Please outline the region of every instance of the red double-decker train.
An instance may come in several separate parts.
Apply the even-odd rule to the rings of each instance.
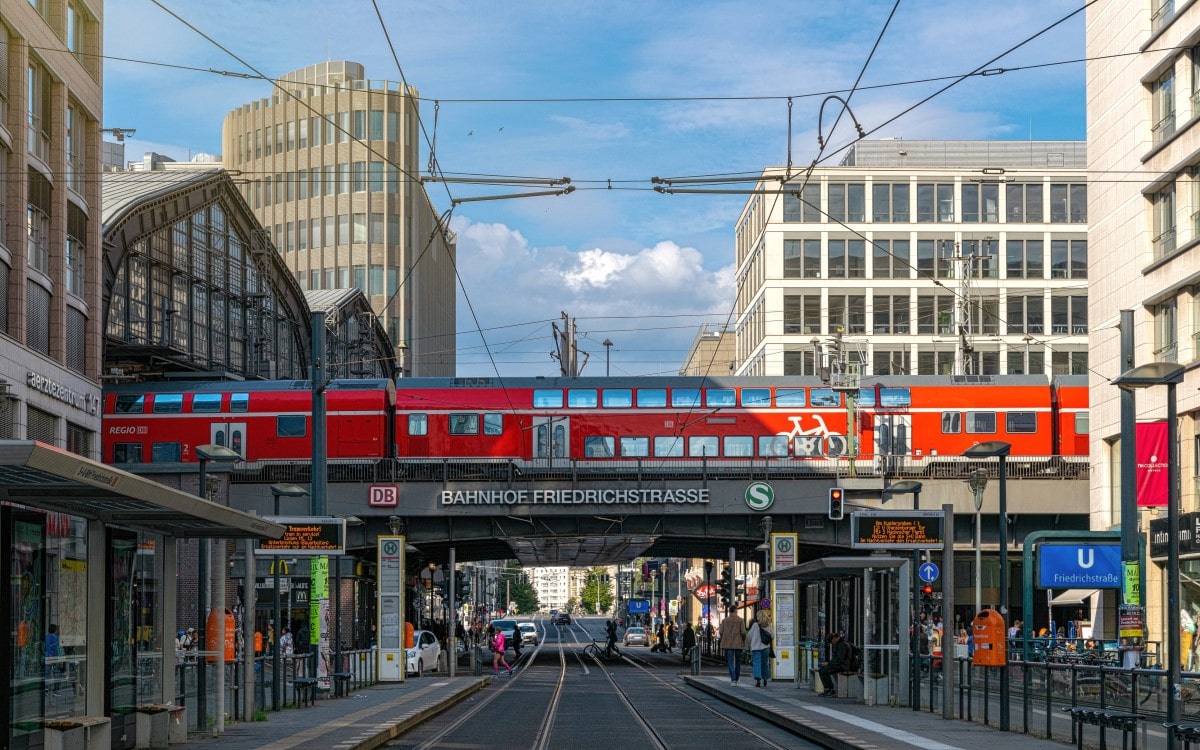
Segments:
[[[976,443],[998,439],[1011,443],[1011,455],[1046,459],[1088,456],[1087,377],[1013,376],[878,376],[854,389],[834,388],[814,378],[481,378],[377,380],[334,380],[325,388],[329,461],[353,462],[416,459],[503,459],[517,463],[564,459],[580,462],[689,461],[722,462],[906,459],[920,466],[939,456],[957,456]],[[104,398],[104,460],[116,464],[192,462],[196,445],[215,444],[231,447],[251,462],[302,462],[312,458],[311,389],[307,381],[256,381],[248,382],[159,382],[106,387]]]

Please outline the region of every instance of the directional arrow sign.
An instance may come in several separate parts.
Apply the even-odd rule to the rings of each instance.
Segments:
[[[926,583],[931,583],[939,577],[940,572],[938,566],[934,563],[930,562],[926,562],[919,567],[918,572],[920,579]]]

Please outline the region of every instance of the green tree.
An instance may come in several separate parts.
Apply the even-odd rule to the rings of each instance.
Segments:
[[[520,563],[514,560],[506,561],[505,567],[501,572],[500,586],[507,584],[508,598],[518,613],[532,613],[538,611],[539,604],[536,592],[530,583],[527,575],[522,569]]]
[[[588,570],[583,588],[580,594],[581,605],[584,611],[593,614],[598,614],[611,609],[614,599],[610,578],[606,571],[603,567],[593,567]]]

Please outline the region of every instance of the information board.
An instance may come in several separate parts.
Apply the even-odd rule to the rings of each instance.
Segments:
[[[403,634],[404,634],[405,554],[406,541],[404,536],[378,536],[377,541],[377,588],[379,605],[377,626],[378,640],[376,675],[379,681],[404,681],[406,676],[406,653]]]
[[[924,549],[944,546],[944,516],[942,511],[862,511],[851,514],[851,547],[858,549]]]
[[[261,555],[297,556],[314,555],[339,555],[345,553],[345,520],[341,518],[323,517],[269,517],[269,519],[285,527],[285,533],[281,538],[273,540],[268,539],[260,540],[254,553]]]

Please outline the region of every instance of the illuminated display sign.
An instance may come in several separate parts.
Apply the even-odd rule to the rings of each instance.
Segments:
[[[852,548],[863,549],[922,549],[944,546],[944,514],[940,511],[866,511],[853,513],[851,518]]]
[[[288,556],[311,555],[345,554],[345,519],[324,517],[275,517],[270,519],[285,527],[286,531],[279,540],[260,540],[255,554]]]

